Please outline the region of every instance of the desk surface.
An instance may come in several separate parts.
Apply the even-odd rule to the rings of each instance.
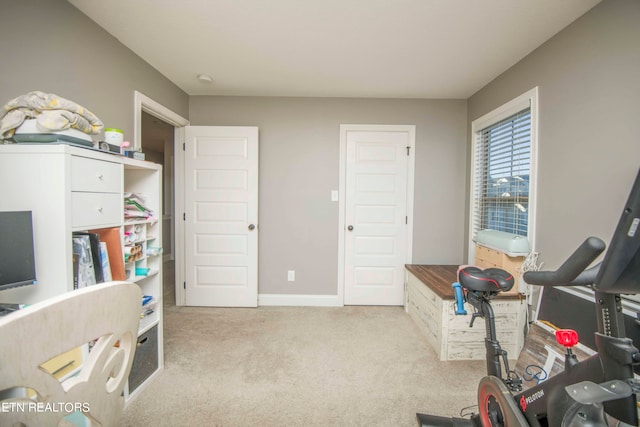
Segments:
[[[457,281],[457,273],[458,265],[426,265],[406,264],[405,268],[413,274],[418,279],[432,290],[441,298],[445,300],[455,300],[452,284]],[[507,299],[519,299],[519,294],[501,294],[496,298]]]

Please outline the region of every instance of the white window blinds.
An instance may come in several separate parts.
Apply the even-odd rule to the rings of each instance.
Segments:
[[[529,186],[531,174],[531,108],[526,108],[475,133],[474,149],[473,204],[472,234],[474,237],[478,230],[491,229],[524,236],[528,236],[529,210]]]

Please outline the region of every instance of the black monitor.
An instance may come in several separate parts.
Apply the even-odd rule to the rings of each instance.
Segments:
[[[36,284],[36,272],[34,242],[32,215],[32,211],[4,211],[0,213],[0,290],[12,288],[20,286]]]
[[[595,289],[605,293],[624,294],[640,294],[640,171],[636,178],[611,241],[595,282]]]

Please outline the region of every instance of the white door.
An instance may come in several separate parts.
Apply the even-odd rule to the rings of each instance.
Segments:
[[[362,130],[345,130],[346,147],[344,259],[344,303],[348,305],[404,305],[404,265],[410,261],[410,205],[408,190],[413,188],[412,161],[415,131],[413,126],[387,126],[382,130],[374,130],[379,127],[371,126]]]
[[[257,307],[258,195],[258,129],[254,127],[231,127],[187,126],[185,130],[185,182],[184,189],[185,227],[184,241],[185,249],[185,280],[186,306]]]

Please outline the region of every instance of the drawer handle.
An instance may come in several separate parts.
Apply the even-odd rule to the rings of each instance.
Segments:
[[[97,176],[98,179],[102,181],[103,179],[103,174],[99,173]]]
[[[98,207],[97,210],[100,214],[101,213],[103,212],[103,207]]]
[[[143,345],[148,341],[148,337],[145,337],[141,339],[137,342],[137,345],[138,347]]]

